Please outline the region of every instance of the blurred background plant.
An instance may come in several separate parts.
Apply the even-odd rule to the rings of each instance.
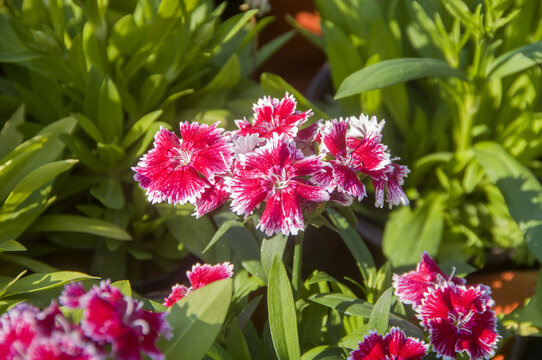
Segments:
[[[518,264],[531,264],[542,256],[530,236],[525,239],[521,223],[539,219],[540,205],[516,202],[521,184],[501,181],[492,174],[509,162],[517,164],[519,173],[509,168],[511,178],[541,177],[542,134],[541,69],[537,64],[542,61],[542,6],[535,0],[442,1],[438,0],[398,1],[354,0],[320,1],[315,2],[321,18],[322,37],[301,29],[327,56],[333,87],[321,105],[330,115],[361,112],[379,115],[389,123],[385,137],[412,170],[406,186],[414,206],[395,210],[386,222],[382,245],[384,253],[395,266],[414,263],[425,249],[443,261],[457,259],[472,260],[478,267],[504,257],[494,256],[506,251],[505,261],[511,259]],[[387,218],[385,213],[377,214],[358,208],[359,212],[383,225]],[[528,220],[516,213],[531,207]],[[330,99],[334,92],[338,104]]]

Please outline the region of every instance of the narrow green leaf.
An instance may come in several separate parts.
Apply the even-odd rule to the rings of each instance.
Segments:
[[[236,219],[232,219],[225,221],[219,228],[213,236],[205,248],[202,252],[202,253],[206,253],[216,242],[222,238],[222,237],[231,227],[236,226],[241,226],[240,222]]]
[[[277,255],[281,260],[285,249],[288,238],[282,234],[279,233],[271,238],[264,238],[261,245],[260,254],[262,266],[266,276],[268,276],[273,262]]]
[[[232,39],[243,27],[251,18],[257,14],[258,9],[252,9],[243,13],[235,15],[224,22],[217,31],[217,39],[218,43],[222,45]]]
[[[103,205],[111,209],[121,209],[124,207],[125,201],[121,185],[118,179],[108,178],[103,181],[97,187],[90,189],[90,194],[100,201]]]
[[[373,305],[368,302],[349,295],[337,293],[323,293],[310,296],[309,300],[314,302],[336,310],[343,314],[362,317],[365,318],[369,318],[373,309]]]
[[[275,38],[258,49],[256,56],[256,68],[258,68],[268,60],[272,55],[286,44],[290,40],[294,37],[296,33],[294,29],[290,31],[285,33]]]
[[[267,298],[268,302],[269,325],[275,352],[279,360],[295,360],[300,359],[300,352],[298,336],[296,311],[290,282],[288,276],[280,258],[277,255],[274,259],[269,273]]]
[[[77,160],[64,160],[43,165],[32,171],[16,185],[0,209],[0,216],[12,212],[36,190],[55,178],[59,174],[68,170],[77,163]]]
[[[25,112],[22,104],[11,116],[4,124],[0,132],[0,159],[7,155],[12,151],[22,142],[23,138],[22,134],[17,131],[17,127],[24,122],[24,116]]]
[[[376,330],[380,334],[384,335],[388,330],[390,311],[391,303],[391,299],[393,292],[393,288],[389,288],[383,293],[374,305],[369,318],[368,328],[372,330]]]
[[[347,219],[334,209],[328,209],[327,212],[333,224],[338,230],[339,234],[349,249],[357,264],[361,272],[362,272],[365,276],[368,270],[375,267],[374,261],[369,250],[355,229],[350,224]]]
[[[4,242],[0,243],[0,252],[8,252],[21,251],[25,251],[28,249],[18,242],[14,240],[9,240]]]
[[[97,124],[102,134],[104,134],[106,141],[110,143],[115,140],[120,141],[123,135],[124,123],[122,106],[120,97],[114,82],[107,77],[102,84],[99,94],[98,101]]]
[[[30,50],[20,41],[18,36],[14,31],[7,16],[0,14],[0,34],[3,34],[0,37],[0,62],[11,63],[19,63],[39,57],[41,54]]]
[[[503,195],[511,215],[518,224],[522,232],[528,247],[539,261],[542,263],[542,186],[537,178],[530,170],[520,163],[505,150],[501,145],[491,142],[483,142],[477,144],[475,148],[475,153],[478,160],[484,169],[491,181],[499,188]]]
[[[215,76],[204,88],[199,91],[206,92],[216,90],[221,90],[235,86],[239,82],[241,74],[241,65],[238,57],[234,53]]]
[[[161,74],[154,74],[147,77],[143,83],[140,90],[140,98],[142,111],[147,111],[145,110],[150,109],[159,103],[159,101],[163,98],[168,86],[168,81],[167,77]]]
[[[166,360],[199,360],[203,358],[211,346],[220,330],[225,318],[230,304],[232,291],[232,279],[217,281],[195,291],[178,302],[173,306],[167,317],[168,322],[172,328],[173,335],[171,339],[161,341],[160,346],[166,356]]]
[[[0,254],[0,258],[3,262],[7,262],[19,265],[28,270],[37,273],[46,273],[58,271],[56,267],[51,266],[42,261],[27,256],[23,256],[3,253],[4,254]]]
[[[302,355],[301,360],[344,360],[342,348],[334,346],[322,345],[309,350]]]
[[[89,21],[84,24],[83,30],[83,35],[82,39],[84,52],[86,58],[87,66],[93,65],[101,74],[107,74],[108,68],[108,64],[107,55],[105,52],[105,48],[98,38],[93,23]]]
[[[39,273],[26,276],[18,280],[7,289],[3,296],[8,296],[33,292],[46,290],[64,285],[73,281],[77,281],[93,279],[100,279],[97,277],[91,276],[83,273],[70,271],[58,271],[60,272],[43,273]]]
[[[129,147],[141,137],[145,134],[151,124],[159,118],[162,114],[164,110],[159,110],[152,112],[145,115],[135,122],[130,128],[130,129],[120,144],[121,147],[125,149]]]
[[[41,216],[29,229],[29,231],[37,232],[48,231],[71,232],[77,232],[86,233],[113,239],[122,240],[131,240],[131,236],[126,231],[111,223],[102,220],[89,218],[81,216],[57,214],[55,215]]]
[[[349,75],[342,83],[335,96],[335,99],[340,99],[372,90],[379,89],[398,83],[421,78],[430,77],[456,77],[466,81],[466,76],[461,70],[451,67],[444,60],[425,58],[401,58],[399,59],[385,60],[373,65],[368,66]]]
[[[105,141],[104,137],[100,131],[96,126],[94,122],[92,122],[89,118],[82,114],[78,113],[73,115],[75,119],[76,119],[78,124],[91,138],[97,142],[101,142],[101,143],[105,142]]]
[[[260,261],[260,255],[258,246],[253,236],[249,230],[242,226],[233,226],[223,235],[226,239],[227,243],[235,257],[241,262],[241,264],[249,273],[258,278],[264,283],[265,283],[267,279]]]
[[[239,326],[235,320],[231,324],[229,333],[226,339],[226,348],[228,352],[234,359],[239,360],[250,360],[251,358],[249,349],[245,338]]]
[[[535,43],[523,46],[517,49],[508,52],[495,59],[488,67],[487,74],[486,76],[491,79],[504,77],[524,70],[542,62],[542,41],[540,41]]]
[[[60,138],[66,146],[82,163],[90,168],[93,172],[98,173],[103,173],[108,169],[104,165],[99,159],[94,156],[92,151],[85,143],[85,142],[78,137],[70,134],[61,134]]]
[[[23,271],[19,273],[16,277],[11,280],[5,285],[0,288],[0,298],[5,293],[7,289],[11,286],[23,276],[27,271],[28,270],[23,270]]]

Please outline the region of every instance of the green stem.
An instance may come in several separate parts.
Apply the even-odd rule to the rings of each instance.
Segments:
[[[300,232],[295,238],[294,253],[293,259],[292,282],[294,290],[298,297],[301,289],[301,273],[302,263],[303,241],[303,236],[304,232]]]

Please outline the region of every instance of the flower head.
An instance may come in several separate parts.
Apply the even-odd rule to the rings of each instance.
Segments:
[[[79,332],[73,331],[68,333],[57,331],[46,337],[42,337],[38,340],[34,342],[28,350],[27,359],[32,360],[100,360],[105,359],[104,353],[93,343],[84,339]]]
[[[0,318],[0,352],[6,360],[21,359],[25,357],[27,350],[30,346],[39,336],[38,330],[36,326],[36,317],[39,313],[39,309],[25,303],[21,303],[2,315]]]
[[[375,117],[369,118],[362,114],[359,118],[351,117],[346,119],[332,120],[321,124],[317,138],[321,145],[322,152],[330,158],[331,172],[321,174],[316,178],[320,183],[327,184],[328,190],[335,190],[349,197],[357,198],[360,202],[366,195],[365,187],[360,181],[358,174],[372,175],[380,173],[383,179],[388,180],[382,176],[391,162],[387,146],[381,143],[381,131],[385,121],[378,123]]]
[[[254,120],[252,124],[247,120],[237,120],[236,124],[240,129],[236,132],[240,136],[244,136],[257,133],[260,138],[271,138],[276,134],[280,135],[283,134],[291,139],[296,136],[299,126],[303,124],[311,114],[311,111],[301,112],[295,110],[296,106],[296,101],[294,97],[287,94],[281,99],[266,97],[258,100],[258,103],[253,105],[254,116]]]
[[[429,332],[431,342],[438,355],[447,358],[456,358],[458,352],[466,352],[474,360],[487,359],[493,355],[499,338],[496,328],[496,320],[495,313],[491,309],[493,302],[490,296],[490,290],[484,286],[471,286],[457,285],[452,282],[446,281],[429,289],[421,304],[417,309],[417,315],[423,325]]]
[[[299,230],[304,230],[303,215],[301,205],[301,199],[316,202],[329,200],[329,193],[322,187],[311,184],[310,177],[322,171],[325,165],[318,156],[305,157],[295,146],[294,142],[284,136],[276,135],[265,144],[248,155],[241,162],[231,177],[225,181],[230,190],[232,201],[232,210],[239,215],[249,216],[261,203],[266,202],[265,209],[257,226],[269,236],[281,232],[286,235],[297,234]]]
[[[164,359],[162,354],[154,344],[160,334],[169,335],[170,329],[164,317],[166,313],[154,313],[142,309],[142,305],[130,297],[123,295],[119,289],[111,286],[109,282],[102,281],[100,286],[95,286],[85,295],[81,298],[80,302],[84,310],[82,325],[85,335],[98,343],[108,343],[112,345],[112,350],[116,359],[141,359],[140,352],[146,353],[151,359]]]
[[[195,290],[203,287],[211,283],[219,280],[231,278],[233,275],[233,265],[225,261],[224,263],[215,265],[201,264],[196,264],[193,266],[191,271],[187,271],[187,276],[192,287],[188,288],[186,286],[177,284],[173,286],[170,295],[165,300],[164,305],[170,307],[183,298]]]
[[[211,187],[214,182],[215,175],[226,171],[229,167],[232,159],[231,146],[221,134],[222,129],[217,128],[217,124],[210,125],[185,122],[180,124],[181,139],[172,132],[166,129],[161,129],[155,136],[154,148],[142,157],[138,163],[133,169],[136,173],[134,179],[140,182],[140,186],[145,189],[149,200],[153,203],[166,201],[172,204],[183,204],[188,202],[195,204],[197,200],[201,198],[206,189]]]
[[[426,292],[432,287],[443,281],[445,281],[447,277],[437,264],[434,259],[431,258],[427,252],[424,252],[422,256],[422,261],[417,265],[416,270],[401,275],[393,274],[393,286],[395,289],[395,293],[399,298],[402,303],[412,304],[414,308],[418,307],[421,303]],[[453,276],[449,280],[456,284],[464,284],[466,280]]]
[[[411,337],[407,338],[403,331],[398,328],[393,328],[383,337],[375,332],[372,332],[365,336],[362,341],[358,344],[358,349],[351,352],[350,356],[347,360],[420,360],[426,354],[427,348],[424,342]]]

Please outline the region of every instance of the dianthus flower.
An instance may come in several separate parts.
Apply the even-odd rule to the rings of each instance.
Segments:
[[[191,271],[187,271],[187,276],[192,287],[188,288],[186,286],[177,284],[172,287],[172,291],[168,297],[164,299],[165,301],[163,305],[170,307],[178,301],[195,290],[205,286],[211,283],[219,280],[231,278],[233,274],[233,265],[227,262],[220,264],[214,265],[202,264],[204,265],[194,264]]]
[[[105,359],[105,354],[91,342],[85,340],[78,331],[72,331],[68,333],[56,331],[49,336],[40,338],[32,344],[25,359],[32,360],[100,360]]]
[[[141,352],[146,353],[152,360],[163,359],[163,355],[154,344],[160,334],[170,336],[170,329],[165,319],[165,313],[156,313],[148,311],[142,309],[142,304],[128,296],[124,296],[118,288],[111,286],[109,282],[103,280],[99,286],[94,286],[87,294],[80,297],[79,301],[84,310],[81,324],[85,335],[98,343],[107,343],[112,345],[112,352],[116,359],[141,360]]]
[[[21,359],[25,358],[27,351],[30,346],[39,336],[38,329],[36,326],[36,316],[40,313],[39,309],[25,303],[21,303],[2,315],[0,318],[0,352],[5,360]]]
[[[446,281],[431,287],[420,305],[416,310],[418,318],[429,333],[430,340],[437,354],[447,359],[455,359],[458,353],[466,352],[472,360],[480,360],[489,358],[493,355],[499,338],[496,328],[496,320],[495,313],[491,308],[494,302],[490,297],[490,290],[483,285],[473,286],[456,285],[452,282]]]
[[[398,328],[393,328],[383,337],[379,334],[372,332],[365,336],[362,341],[358,344],[358,349],[351,352],[347,360],[420,360],[426,354],[427,348],[423,341],[410,337],[407,338],[403,331]]]
[[[329,200],[329,194],[323,187],[314,185],[306,179],[323,171],[325,165],[318,156],[305,157],[300,150],[296,149],[294,141],[283,136],[276,135],[263,146],[246,155],[233,174],[226,182],[230,189],[232,201],[231,206],[233,211],[239,215],[249,216],[262,202],[266,202],[265,209],[257,226],[268,236],[281,232],[286,235],[297,234],[299,230],[304,230],[303,215],[301,205],[302,200],[317,202]]]
[[[133,169],[136,173],[134,179],[140,182],[140,186],[145,189],[149,200],[153,203],[166,201],[171,204],[197,203],[207,189],[212,187],[215,182],[214,176],[225,171],[229,168],[232,159],[231,146],[222,134],[223,129],[217,128],[217,124],[210,125],[185,122],[180,124],[181,139],[172,132],[166,129],[162,129],[156,134],[153,149],[143,156]]]
[[[395,293],[401,302],[407,304],[412,304],[414,308],[418,307],[421,303],[426,292],[432,287],[444,281],[448,278],[435,261],[427,252],[424,251],[421,262],[417,265],[416,270],[401,275],[393,274],[393,286],[395,289]],[[458,285],[465,284],[465,280],[454,276],[452,276],[450,281]]]
[[[244,136],[257,133],[260,138],[272,138],[276,134],[280,135],[282,134],[291,139],[296,136],[299,126],[303,124],[312,113],[309,111],[303,112],[295,111],[296,105],[296,101],[294,97],[287,94],[281,99],[266,97],[258,100],[258,103],[253,105],[254,119],[252,124],[247,120],[236,120],[236,124],[239,129],[236,133],[240,136]]]
[[[386,190],[388,203],[391,205],[408,204],[408,200],[401,187],[404,177],[410,172],[406,166],[392,164],[387,146],[381,143],[381,132],[385,121],[378,122],[374,116],[369,119],[368,116],[362,114],[359,118],[351,117],[346,119],[332,120],[321,124],[316,139],[321,145],[321,151],[328,156],[331,167],[331,171],[319,175],[316,179],[320,184],[326,184],[329,191],[334,190],[342,194],[346,199],[339,203],[350,204],[352,197],[361,201],[366,195],[365,187],[358,177],[359,174],[370,175],[375,189],[375,204],[378,208],[383,206],[384,196],[384,190]]]
[[[74,325],[70,324],[60,311],[57,305],[54,301],[48,308],[43,311],[25,303],[21,303],[0,317],[0,359],[13,360],[23,359],[34,360],[100,360],[105,358],[103,352],[90,340],[83,338],[81,329]]]

